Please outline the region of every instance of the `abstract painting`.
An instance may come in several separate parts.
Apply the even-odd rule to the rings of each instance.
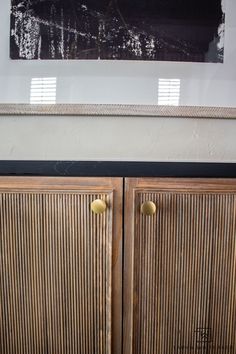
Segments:
[[[30,60],[57,59],[130,60],[155,61],[204,62],[222,63],[224,58],[224,31],[225,15],[222,0],[71,0],[12,0],[11,11],[10,54],[11,59],[26,59]]]

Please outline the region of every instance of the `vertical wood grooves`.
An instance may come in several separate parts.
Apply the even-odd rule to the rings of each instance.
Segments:
[[[65,193],[53,192],[45,193],[23,192],[18,193],[0,192],[0,350],[0,354],[111,354],[111,306],[112,254],[112,193]],[[93,214],[90,209],[90,205],[93,200],[99,198],[105,200],[109,206],[106,212],[100,215]]]
[[[220,193],[189,193],[167,192],[138,190],[135,194],[134,228],[133,289],[133,307],[132,354],[181,353],[224,353],[231,354],[236,351],[236,239],[236,195]],[[145,216],[140,213],[140,205],[147,200],[151,200],[156,204],[158,209],[156,214],[152,216]],[[127,343],[123,348],[128,348]]]

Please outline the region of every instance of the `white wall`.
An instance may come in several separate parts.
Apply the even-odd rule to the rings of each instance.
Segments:
[[[103,160],[166,161],[195,161],[226,162],[236,162],[236,120],[220,120],[165,118],[158,118],[78,117],[0,117],[0,160],[28,159],[37,160]]]

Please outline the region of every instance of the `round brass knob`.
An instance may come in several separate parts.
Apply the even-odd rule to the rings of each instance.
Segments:
[[[100,214],[104,212],[105,212],[105,211],[107,207],[106,202],[100,199],[98,199],[94,200],[91,204],[91,210],[96,214]]]
[[[156,208],[157,210],[155,203],[151,201],[148,201],[144,202],[141,206],[141,213],[145,215],[154,215],[156,212]]]

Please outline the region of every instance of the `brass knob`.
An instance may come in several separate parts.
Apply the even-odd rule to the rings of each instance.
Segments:
[[[148,201],[144,202],[141,206],[141,213],[145,215],[154,215],[156,212],[156,208],[157,210],[155,203],[151,201]]]
[[[98,199],[94,200],[91,204],[91,210],[96,214],[100,214],[104,212],[105,212],[105,211],[107,207],[106,202],[100,199]]]

